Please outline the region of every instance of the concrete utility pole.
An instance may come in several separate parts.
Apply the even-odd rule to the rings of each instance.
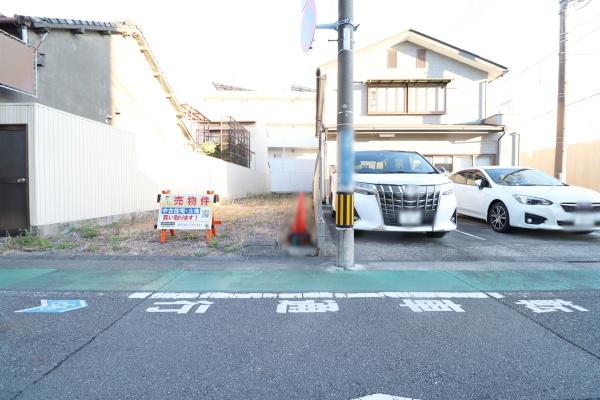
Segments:
[[[338,73],[337,86],[338,90],[337,125],[337,181],[336,206],[337,212],[336,217],[337,239],[337,267],[348,268],[354,266],[354,154],[353,146],[354,140],[353,115],[353,34],[354,30],[353,15],[353,0],[338,0]]]
[[[566,166],[565,157],[564,121],[565,115],[565,77],[566,55],[566,17],[567,7],[570,0],[559,0],[560,5],[560,9],[559,13],[560,17],[559,52],[558,88],[557,113],[556,139],[555,152],[554,174],[556,178],[564,181],[566,178],[565,164]]]

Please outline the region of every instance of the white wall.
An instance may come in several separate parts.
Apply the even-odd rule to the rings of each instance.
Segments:
[[[170,189],[175,192],[202,193],[211,188],[224,197],[239,198],[251,193],[263,193],[269,190],[268,173],[266,163],[266,149],[258,154],[256,165],[249,169],[190,151],[177,143],[177,138],[172,145],[166,137],[151,137],[144,131],[133,133],[37,104],[0,104],[0,124],[28,124],[31,226],[39,226],[156,209],[156,195],[163,189]],[[265,144],[265,137],[257,137],[253,139],[258,145]]]
[[[315,160],[304,160],[285,158],[280,159],[270,159],[269,163],[271,168],[271,191],[276,192],[311,192],[313,184],[313,177],[315,166]]]

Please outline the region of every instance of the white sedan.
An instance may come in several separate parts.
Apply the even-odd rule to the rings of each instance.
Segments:
[[[452,174],[450,178],[454,183],[458,205],[456,210],[461,214],[486,220],[495,231],[503,233],[509,232],[511,227],[570,231],[578,233],[587,233],[600,229],[600,193],[585,188],[568,185],[538,170],[518,167],[500,167],[496,166],[465,169]]]

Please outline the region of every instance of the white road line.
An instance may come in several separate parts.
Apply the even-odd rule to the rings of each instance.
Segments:
[[[595,233],[591,233],[591,235],[598,236],[600,237],[600,233],[593,232]]]
[[[133,299],[144,299],[151,295],[153,293],[151,292],[135,292],[128,296],[128,298]]]
[[[135,299],[170,299],[174,300],[191,299],[282,299],[325,299],[340,298],[353,299],[376,298],[395,298],[440,299],[456,298],[454,299],[483,299],[492,297],[499,298],[504,297],[498,293],[470,292],[394,292],[386,291],[384,292],[350,292],[346,293],[316,292],[294,293],[273,293],[247,292],[243,293],[227,292],[147,292],[136,292],[129,295],[128,298]]]
[[[482,238],[478,236],[474,235],[464,232],[463,232],[459,230],[455,230],[455,232],[463,234],[477,239],[485,241],[487,239]]]
[[[494,298],[499,299],[505,298],[506,297],[497,292],[487,292],[488,295]]]

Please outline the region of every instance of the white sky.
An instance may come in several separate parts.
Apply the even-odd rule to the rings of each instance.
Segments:
[[[112,21],[131,20],[141,27],[179,99],[198,104],[210,88],[210,82],[220,82],[252,88],[288,88],[292,84],[314,86],[315,68],[336,56],[336,43],[327,41],[336,37],[335,31],[318,31],[311,51],[307,54],[300,50],[300,0],[248,0],[144,1],[106,0],[99,2],[64,0],[3,0],[0,9],[5,15],[22,14],[26,15]],[[558,22],[558,0],[355,0],[355,21],[361,25],[355,35],[356,49],[409,28],[415,29],[506,66],[513,71],[519,71],[557,50]],[[318,24],[336,21],[337,0],[317,0]],[[600,24],[599,15],[589,15],[591,28]],[[572,13],[589,14],[590,7]]]

